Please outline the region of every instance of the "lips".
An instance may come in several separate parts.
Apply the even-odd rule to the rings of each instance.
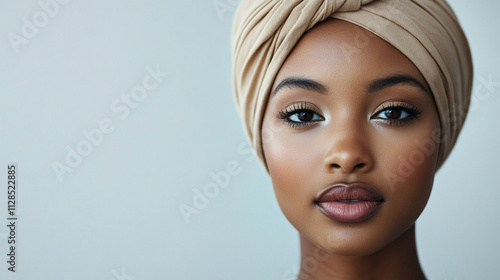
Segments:
[[[338,222],[353,223],[365,221],[374,216],[384,201],[382,196],[378,193],[369,185],[361,183],[354,183],[352,184],[336,184],[324,190],[316,201],[317,207],[328,217]]]

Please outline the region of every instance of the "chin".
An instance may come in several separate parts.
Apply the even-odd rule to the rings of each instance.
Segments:
[[[298,230],[302,243],[308,243],[333,256],[357,257],[374,255],[381,251],[389,249],[399,241],[407,237],[413,238],[414,231],[413,230],[417,215],[412,219],[395,221],[389,222],[381,215],[365,221],[357,223],[340,223],[329,220],[325,221],[324,217],[314,217],[315,222],[310,224],[302,223],[295,221],[291,221],[292,225]]]
[[[354,257],[367,256],[372,255],[379,251],[389,244],[389,242],[383,242],[376,240],[365,239],[360,241],[359,238],[346,238],[340,239],[332,236],[328,236],[323,240],[319,240],[316,242],[312,241],[308,238],[307,238],[309,242],[312,242],[315,246],[319,247],[324,251],[331,255],[342,256],[349,256]]]

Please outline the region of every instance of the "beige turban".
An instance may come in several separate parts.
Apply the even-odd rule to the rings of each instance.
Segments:
[[[304,33],[323,20],[332,17],[348,21],[369,30],[391,44],[410,59],[423,75],[431,90],[438,110],[441,126],[441,141],[438,159],[438,168],[443,163],[453,148],[466,117],[469,105],[472,85],[472,60],[467,40],[452,9],[445,0],[243,0],[237,10],[233,25],[232,43],[233,57],[233,79],[236,105],[245,126],[247,135],[261,162],[267,167],[262,150],[261,129],[267,101],[277,73],[287,57]]]

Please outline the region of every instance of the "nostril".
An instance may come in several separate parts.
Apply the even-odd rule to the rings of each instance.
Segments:
[[[364,163],[360,163],[356,165],[355,168],[361,169],[365,167],[367,165]]]
[[[340,168],[340,165],[338,164],[332,164],[332,167],[336,168]]]

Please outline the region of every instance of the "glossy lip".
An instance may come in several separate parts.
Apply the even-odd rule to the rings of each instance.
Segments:
[[[362,183],[354,183],[348,184],[338,183],[327,188],[320,194],[318,199],[315,202],[316,206],[329,218],[339,222],[350,223],[362,222],[374,216],[384,201],[383,197],[369,185]]]

